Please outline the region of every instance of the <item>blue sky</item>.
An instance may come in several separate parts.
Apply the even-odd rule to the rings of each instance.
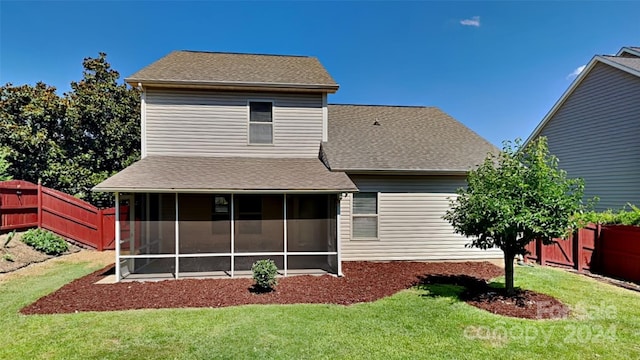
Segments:
[[[0,1],[0,83],[31,84],[41,81],[67,92],[70,81],[81,79],[82,59],[102,51],[108,53],[108,62],[125,77],[175,49],[310,55],[318,57],[342,88],[330,98],[330,103],[383,104],[437,106],[498,146],[505,139],[526,138],[573,80],[572,72],[589,61],[594,54],[611,54],[628,45],[640,46],[640,2],[272,2],[146,2],[136,1],[80,2]]]

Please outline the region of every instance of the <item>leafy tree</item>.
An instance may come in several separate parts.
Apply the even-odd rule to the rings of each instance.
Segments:
[[[69,103],[66,115],[66,120],[70,135],[65,144],[67,159],[58,171],[62,174],[77,174],[67,185],[71,192],[79,197],[94,201],[108,197],[108,194],[97,194],[90,191],[92,187],[139,159],[140,155],[140,97],[138,91],[123,84],[118,84],[120,74],[112,68],[106,60],[106,53],[100,53],[98,58],[85,58],[83,62],[84,70],[82,80],[71,83],[72,91],[66,95]]]
[[[56,173],[50,171],[51,165],[62,161],[64,154],[61,144],[65,139],[64,118],[67,107],[66,100],[56,95],[56,89],[40,82],[34,86],[26,85],[15,87],[8,83],[0,88],[0,143],[7,149],[6,160],[13,164],[7,171],[13,178],[36,182],[41,178],[46,186],[57,188],[61,187]]]
[[[552,239],[564,236],[577,225],[572,215],[581,210],[584,185],[582,179],[568,179],[565,171],[559,169],[557,158],[549,154],[546,138],[541,137],[524,147],[519,139],[513,143],[505,141],[503,150],[497,155],[489,154],[483,163],[468,174],[468,188],[458,190],[458,198],[451,200],[451,208],[444,217],[452,224],[455,232],[473,238],[468,246],[482,249],[499,248],[504,252],[505,270],[505,285],[507,294],[514,295],[513,266],[515,255],[526,253],[525,246],[534,240],[541,239],[544,244],[552,244]]]
[[[6,158],[6,157],[9,153],[9,149],[5,147],[0,147],[0,181],[5,181],[10,180],[13,178],[8,174],[8,170],[11,164],[10,163]]]
[[[85,58],[83,62],[84,70],[82,80],[71,83],[71,91],[62,96],[56,95],[56,89],[45,84],[14,86],[8,83],[0,88],[0,143],[8,149],[6,158],[12,165],[7,171],[13,178],[36,182],[41,179],[44,185],[96,203],[101,199],[111,200],[111,195],[91,193],[91,188],[108,177],[121,170],[139,158],[140,140],[139,120],[140,116],[139,93],[125,84],[119,84],[119,73],[111,68],[103,52],[96,58]]]

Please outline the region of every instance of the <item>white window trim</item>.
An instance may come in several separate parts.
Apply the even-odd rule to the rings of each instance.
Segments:
[[[355,200],[355,193],[350,194],[350,215],[351,219],[350,234],[350,240],[361,241],[379,241],[380,239],[380,192],[366,191],[362,191],[362,193],[376,193],[376,214],[354,214],[353,207]],[[354,217],[376,217],[376,231],[377,237],[355,237],[353,229],[354,229]]]
[[[252,146],[274,146],[275,142],[275,130],[276,108],[274,99],[247,99],[246,107],[247,119],[247,133],[246,131],[247,139],[247,145]],[[251,116],[250,103],[252,102],[270,102],[272,105],[272,109],[271,134],[272,142],[268,144],[264,143],[250,143],[250,125],[253,123],[257,123],[266,124],[263,122],[250,122]]]

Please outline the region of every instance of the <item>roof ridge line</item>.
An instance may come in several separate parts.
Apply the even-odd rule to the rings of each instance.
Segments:
[[[253,53],[236,52],[218,51],[196,50],[192,50],[185,49],[181,50],[176,50],[173,52],[186,52],[195,53],[218,54],[241,55],[253,55],[262,56],[285,57],[290,57],[311,58],[315,58],[314,56],[304,55],[299,55],[277,54]]]
[[[437,106],[415,105],[396,105],[374,104],[342,104],[330,103],[327,105],[340,106],[347,106],[378,107],[393,107],[414,108],[428,108],[433,109],[438,108]]]

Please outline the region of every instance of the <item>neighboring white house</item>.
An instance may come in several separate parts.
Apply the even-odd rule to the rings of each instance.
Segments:
[[[566,171],[570,177],[579,177],[585,179],[585,198],[589,199],[596,196],[600,199],[596,206],[597,210],[620,209],[629,203],[640,206],[640,47],[623,47],[615,56],[599,55],[594,57],[544,118],[531,135],[527,142],[540,136],[547,136],[550,152],[558,157],[560,167]]]
[[[465,186],[466,173],[497,148],[437,108],[423,107],[360,105],[328,105],[327,97],[339,87],[315,57],[175,51],[126,79],[127,83],[142,89],[142,159],[95,187],[95,191],[115,192],[122,221],[117,223],[117,278],[130,278],[206,276],[221,274],[232,276],[247,271],[256,259],[272,258],[284,274],[324,271],[341,275],[342,260],[436,260],[502,258],[499,250],[484,251],[465,247],[469,240],[460,236],[442,218],[456,189]]]

